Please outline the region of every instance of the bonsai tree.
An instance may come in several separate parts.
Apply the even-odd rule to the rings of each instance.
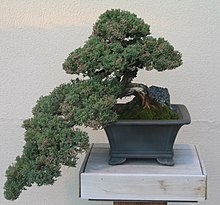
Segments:
[[[174,69],[182,64],[181,55],[168,41],[163,38],[155,38],[150,35],[150,26],[134,14],[127,11],[116,9],[108,10],[99,17],[98,21],[94,24],[93,31],[83,46],[73,51],[68,57],[63,64],[63,69],[69,74],[73,74],[75,78],[70,82],[57,87],[47,96],[40,97],[32,111],[33,117],[24,121],[23,126],[25,130],[25,142],[22,155],[16,157],[16,162],[9,166],[6,172],[7,181],[4,186],[4,194],[6,199],[11,200],[17,199],[23,190],[35,183],[39,186],[44,185],[53,184],[61,174],[60,170],[62,165],[71,166],[76,166],[78,154],[88,150],[89,142],[88,134],[77,127],[82,126],[87,126],[97,129],[105,127],[112,122],[122,118],[134,118],[133,113],[138,113],[137,110],[142,114],[134,117],[153,119],[176,118],[176,114],[171,110],[169,102],[169,94],[165,88],[149,87],[141,83],[134,83],[133,80],[140,69],[162,71]],[[117,99],[133,95],[135,97],[124,106],[117,106]],[[77,74],[81,78],[76,78]]]

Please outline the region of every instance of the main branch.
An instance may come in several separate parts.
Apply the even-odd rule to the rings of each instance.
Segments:
[[[149,88],[145,85],[140,83],[129,83],[127,87],[123,89],[121,96],[120,96],[121,98],[131,96],[133,95],[137,98],[134,100],[139,99],[140,99],[140,106],[142,106],[144,108],[148,108],[150,109],[155,104],[151,99],[149,96],[148,89]]]

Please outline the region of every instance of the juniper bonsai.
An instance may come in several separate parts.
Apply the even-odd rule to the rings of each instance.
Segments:
[[[60,169],[62,165],[71,166],[76,166],[78,154],[86,151],[89,145],[89,139],[87,133],[77,128],[80,126],[88,126],[96,129],[103,128],[111,122],[115,121],[123,116],[123,108],[117,105],[117,99],[129,96],[134,96],[133,100],[126,104],[130,107],[134,107],[134,112],[144,110],[151,113],[149,116],[154,117],[163,116],[164,110],[170,118],[174,117],[169,105],[169,100],[162,101],[153,95],[150,88],[146,85],[141,83],[134,83],[133,80],[140,69],[161,71],[174,69],[182,64],[181,55],[168,41],[163,38],[155,38],[150,35],[150,26],[144,22],[144,20],[129,12],[117,9],[111,9],[102,14],[94,25],[92,34],[88,39],[83,46],[73,51],[68,57],[63,64],[63,69],[69,74],[76,74],[84,77],[81,78],[73,78],[70,83],[60,85],[56,88],[47,96],[40,97],[32,111],[33,117],[24,121],[23,126],[25,130],[25,142],[22,155],[16,157],[16,162],[9,166],[6,172],[7,181],[4,186],[5,191],[4,194],[6,199],[11,200],[17,199],[23,190],[35,183],[40,186],[54,183],[57,177],[61,175]]]

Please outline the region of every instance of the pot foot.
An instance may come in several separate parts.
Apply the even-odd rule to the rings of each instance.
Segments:
[[[109,162],[108,161],[109,165],[116,165],[123,164],[126,160],[126,158],[118,157],[110,157]]]
[[[172,166],[174,165],[174,161],[173,158],[157,158],[157,162],[163,165]]]

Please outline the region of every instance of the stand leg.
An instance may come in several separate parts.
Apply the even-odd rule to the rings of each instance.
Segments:
[[[167,202],[161,202],[163,201],[155,202],[149,202],[151,201],[143,202],[135,202],[129,201],[131,202],[128,201],[124,202],[118,201],[116,201],[112,204],[117,205],[167,205]]]
[[[123,164],[126,160],[126,158],[120,157],[110,157],[109,162],[110,165],[116,165]]]
[[[157,158],[157,160],[160,164],[169,166],[173,166],[174,165],[174,161],[172,157],[168,158]]]

